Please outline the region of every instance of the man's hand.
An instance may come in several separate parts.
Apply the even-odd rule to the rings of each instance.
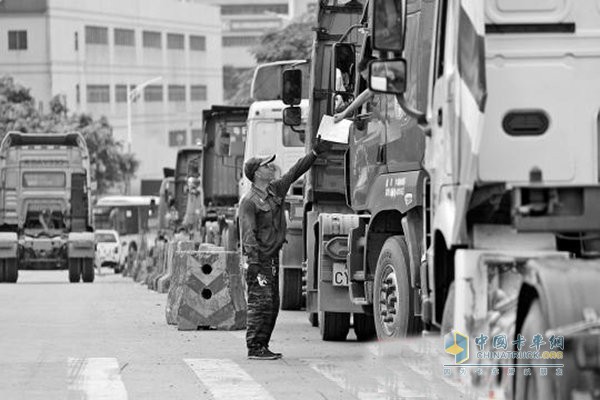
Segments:
[[[343,119],[345,118],[345,116],[343,112],[339,113],[334,114],[333,119],[334,117],[334,123],[338,123],[339,122]]]
[[[321,136],[317,136],[315,143],[312,150],[314,151],[316,155],[319,155],[324,153],[330,151],[331,148],[333,143],[325,140],[323,140],[319,137]]]

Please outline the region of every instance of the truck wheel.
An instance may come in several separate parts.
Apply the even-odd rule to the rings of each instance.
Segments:
[[[301,269],[293,269],[285,268],[283,271],[283,284],[281,302],[281,310],[299,310],[302,305],[302,273]]]
[[[419,318],[414,316],[413,294],[410,285],[407,245],[403,236],[394,236],[387,239],[383,246],[378,259],[375,276],[373,300],[373,311],[377,336],[381,339],[388,339],[404,337],[416,332],[420,325]]]
[[[83,282],[90,283],[94,281],[95,273],[94,265],[93,260],[92,258],[82,258],[81,261],[82,268],[81,274]]]
[[[350,326],[350,313],[328,312],[319,312],[319,324],[322,340],[327,341],[345,341],[348,334]]]
[[[69,282],[73,283],[77,283],[80,279],[81,271],[79,259],[75,258],[69,258],[68,261],[69,278]]]
[[[452,282],[449,287],[448,294],[444,306],[442,319],[441,332],[442,337],[453,329],[454,321],[454,313],[455,291],[455,284],[456,283]]]
[[[374,318],[372,315],[362,314],[358,314],[353,314],[353,319],[354,331],[356,335],[358,341],[366,341],[374,339],[376,336],[376,331],[375,327]]]
[[[18,267],[16,258],[8,258],[3,260],[4,268],[3,267],[4,273],[4,281],[10,283],[16,283],[18,279]]]
[[[553,385],[558,382],[552,379],[548,376],[544,377],[540,377],[536,371],[532,371],[531,376],[524,376],[523,372],[516,374],[515,394],[514,399],[519,400],[544,399],[552,400],[560,398],[560,390]],[[546,320],[542,311],[539,299],[535,299],[532,303],[525,319],[520,333],[528,340],[535,335],[545,332],[549,329],[549,325]],[[531,360],[517,360],[518,364],[529,364]],[[535,360],[536,364],[541,360]]]

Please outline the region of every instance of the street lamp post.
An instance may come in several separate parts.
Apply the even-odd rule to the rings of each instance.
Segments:
[[[141,94],[142,90],[147,86],[162,80],[162,76],[159,76],[144,82],[132,89],[127,88],[127,132],[128,148],[128,152],[131,153],[132,139],[132,119],[131,104],[134,100],[137,95]]]
[[[132,89],[128,86],[127,89],[127,145],[128,153],[131,154],[132,150],[132,117],[131,104],[135,99],[136,96],[140,95],[144,88],[163,79],[162,76],[159,76],[144,82]],[[130,185],[131,177],[128,173],[126,185],[126,193],[131,195],[131,189]]]

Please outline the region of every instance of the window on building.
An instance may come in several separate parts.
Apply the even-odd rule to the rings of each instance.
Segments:
[[[182,34],[178,34],[168,33],[167,36],[167,48],[170,49],[184,49],[184,35]]]
[[[122,84],[124,85],[116,85],[115,88],[115,102],[120,103],[127,102],[127,85]]]
[[[76,100],[77,104],[80,104],[81,101],[80,86],[79,84],[76,84]]]
[[[110,100],[110,90],[109,85],[87,85],[86,89],[87,93],[87,103],[108,103]]]
[[[203,101],[207,100],[207,89],[206,85],[192,85],[191,88],[191,101]]]
[[[171,147],[175,147],[186,146],[187,144],[187,134],[186,130],[172,130],[168,132],[169,138],[169,146]]]
[[[236,15],[259,14],[271,13],[282,14],[288,14],[289,11],[288,4],[280,3],[282,4],[243,4],[221,5],[221,15]]]
[[[79,47],[79,39],[78,32],[74,32],[74,47],[75,51],[78,51]]]
[[[143,47],[152,48],[162,48],[161,34],[160,32],[150,31],[143,31]]]
[[[27,41],[27,30],[20,30],[18,31],[8,31],[8,50],[26,50],[28,46]]]
[[[144,100],[147,102],[159,102],[163,101],[163,86],[161,85],[148,85],[144,90]]]
[[[206,39],[204,36],[190,35],[189,39],[190,41],[190,50],[197,51],[205,51],[206,49]]]
[[[114,44],[118,46],[135,46],[135,33],[133,29],[124,29],[114,28]]]
[[[191,144],[193,145],[197,145],[202,143],[202,139],[203,133],[202,129],[192,129],[191,132]]]
[[[228,36],[222,38],[222,43],[223,47],[242,47],[255,45],[258,41],[259,38],[255,36]]]
[[[85,26],[85,40],[86,44],[108,45],[108,28],[104,27],[92,26]]]
[[[169,101],[174,102],[183,102],[186,100],[185,87],[184,85],[169,85],[168,88],[168,97]]]

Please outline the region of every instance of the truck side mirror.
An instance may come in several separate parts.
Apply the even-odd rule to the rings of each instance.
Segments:
[[[382,51],[389,51],[401,53],[404,49],[406,25],[406,0],[371,0],[371,21],[370,25],[372,28],[373,48]]]
[[[403,59],[394,59],[392,60],[373,60],[369,65],[369,89],[376,92],[394,94],[399,95],[404,93],[406,89],[406,61]]]
[[[286,107],[283,111],[283,121],[284,125],[291,126],[297,126],[301,125],[302,120],[301,115],[301,107]]]
[[[283,71],[282,76],[282,84],[281,86],[282,90],[281,97],[284,104],[289,105],[298,105],[301,103],[302,89],[302,71],[299,69],[289,69]]]
[[[331,79],[333,91],[337,93],[348,93],[352,94],[354,91],[353,85],[354,87],[356,64],[356,55],[355,46],[350,43],[335,43],[333,46],[333,60],[332,65],[334,66]]]

